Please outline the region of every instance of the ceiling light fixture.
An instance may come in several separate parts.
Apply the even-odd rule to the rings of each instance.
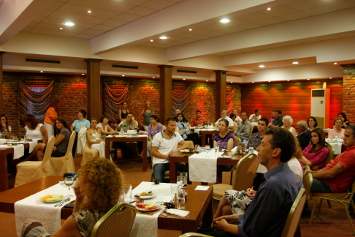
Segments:
[[[61,30],[63,30],[62,26],[60,29]]]
[[[255,83],[253,82],[252,82],[253,84]]]
[[[39,71],[42,73],[43,73],[43,71]]]
[[[293,64],[296,65],[294,64],[298,64],[300,63],[296,61],[291,63]]]
[[[190,31],[192,31],[191,27],[189,30]]]
[[[306,80],[311,80],[309,78]]]
[[[268,7],[267,10],[270,11],[271,9],[272,8]]]
[[[329,79],[332,79],[332,77],[329,77]]]
[[[334,62],[334,65],[337,65],[337,62]]]
[[[233,83],[232,81],[231,83]]]
[[[76,25],[72,22],[65,22],[64,25],[69,26],[73,26]]]
[[[165,36],[161,36],[158,38],[163,39],[167,39],[169,37]]]
[[[270,83],[272,81],[267,81]]]
[[[150,42],[153,42],[155,40],[151,39]]]
[[[86,11],[89,13],[91,13],[91,10]]]
[[[219,21],[222,23],[229,23],[231,21],[229,19],[225,18],[224,18]]]
[[[122,75],[122,77],[125,77],[125,75]]]
[[[262,65],[259,65],[260,68],[264,68],[266,66]]]
[[[185,80],[185,78],[182,79]]]
[[[205,81],[208,82],[208,80]]]
[[[287,81],[289,81],[288,79]]]
[[[151,77],[154,79],[155,79],[155,77]]]
[[[84,75],[86,74],[81,74]]]

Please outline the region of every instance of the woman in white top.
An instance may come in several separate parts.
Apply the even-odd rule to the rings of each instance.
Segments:
[[[284,128],[288,130],[295,136],[297,135],[296,131],[294,127],[292,127],[293,120],[291,116],[287,115],[283,117],[283,124],[282,128]]]
[[[0,117],[0,138],[10,139],[11,137],[11,128],[8,124],[8,120],[5,114],[1,114]]]
[[[100,123],[97,124],[96,128],[100,130],[102,139],[105,139],[106,136],[112,134],[118,133],[117,131],[112,128],[108,125],[109,119],[107,115],[102,115],[100,118]]]
[[[31,114],[26,114],[23,119],[24,122],[26,126],[25,125],[26,135],[26,139],[43,140],[43,143],[46,144],[48,140],[48,135],[46,127],[43,124],[39,123],[38,119],[33,115]]]
[[[91,149],[98,150],[99,152],[100,157],[105,157],[105,144],[104,140],[102,140],[101,136],[101,132],[100,130],[96,128],[97,124],[97,120],[94,118],[93,117],[90,121],[90,128],[88,128],[86,133],[87,141],[89,144]]]
[[[342,127],[343,123],[342,119],[339,117],[338,117],[334,119],[334,128],[329,130],[328,138],[333,139],[337,137],[341,138],[342,140],[344,137],[344,131],[345,131]]]

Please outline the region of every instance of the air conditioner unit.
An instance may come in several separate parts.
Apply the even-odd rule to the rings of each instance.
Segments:
[[[318,127],[323,129],[325,128],[329,128],[329,124],[330,104],[330,89],[312,89],[311,92],[311,116],[312,116],[316,117],[318,124],[317,128]]]

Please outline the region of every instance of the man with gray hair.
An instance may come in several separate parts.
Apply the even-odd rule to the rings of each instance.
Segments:
[[[215,125],[218,126],[219,121],[222,119],[226,119],[228,122],[228,129],[233,129],[234,125],[233,120],[227,116],[227,112],[226,110],[222,110],[221,113],[221,118],[220,118],[216,121]]]
[[[303,151],[307,146],[308,146],[310,141],[311,135],[310,131],[308,129],[307,122],[303,120],[297,122],[296,127],[297,137],[300,145]]]

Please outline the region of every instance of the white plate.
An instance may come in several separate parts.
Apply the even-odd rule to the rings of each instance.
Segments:
[[[145,200],[146,199],[150,199],[155,197],[154,193],[153,195],[139,196],[139,198]]]
[[[232,158],[232,156],[224,155],[223,155],[218,158]]]
[[[39,200],[45,203],[54,203],[62,201],[65,197],[64,198],[64,194],[61,199],[56,201],[44,201],[40,199]],[[52,196],[56,196],[59,194],[52,194]]]
[[[190,153],[194,152],[189,149],[182,149],[184,150],[180,150],[180,152],[185,153]]]
[[[137,210],[143,212],[150,212],[154,211],[159,210],[162,208],[158,206],[154,206],[158,208],[155,209],[151,209],[149,210],[142,208],[138,208],[136,205]]]

